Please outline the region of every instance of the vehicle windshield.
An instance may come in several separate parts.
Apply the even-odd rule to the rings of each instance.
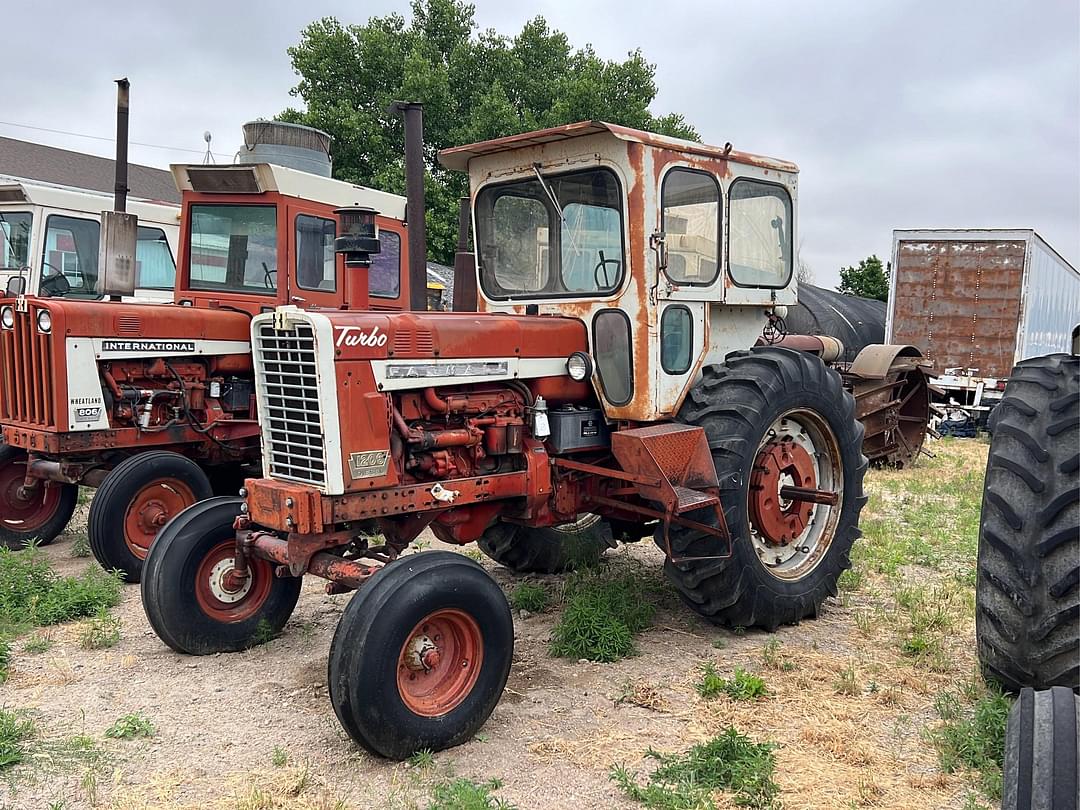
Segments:
[[[476,207],[476,226],[481,284],[486,294],[493,298],[517,298],[582,297],[613,292],[621,283],[625,266],[623,244],[622,199],[618,180],[611,170],[599,168],[490,186],[479,192]]]
[[[275,293],[277,288],[277,210],[273,205],[199,205],[190,206],[190,289],[197,290],[242,292],[267,295]]]
[[[32,214],[28,212],[17,212],[5,211],[0,213],[0,269],[11,270],[19,270],[29,265],[29,251]]]

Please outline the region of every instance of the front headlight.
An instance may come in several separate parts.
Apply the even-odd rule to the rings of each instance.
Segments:
[[[9,305],[0,310],[0,325],[2,328],[10,330],[14,328],[15,318],[14,307]]]
[[[568,359],[566,363],[567,374],[575,381],[583,381],[591,377],[593,366],[591,359],[588,355],[583,352],[574,352]]]
[[[38,330],[44,334],[50,334],[52,328],[51,313],[47,310],[42,309],[38,311],[37,322]]]

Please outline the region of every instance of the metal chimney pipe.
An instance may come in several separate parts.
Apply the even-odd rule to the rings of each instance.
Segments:
[[[115,165],[114,210],[118,212],[126,212],[126,199],[128,191],[128,134],[129,112],[129,95],[130,83],[126,77],[116,81],[118,91],[117,96],[116,154]]]
[[[404,115],[405,135],[405,171],[408,226],[410,309],[416,311],[427,310],[427,256],[424,181],[425,165],[424,156],[422,102],[393,102],[389,111]]]

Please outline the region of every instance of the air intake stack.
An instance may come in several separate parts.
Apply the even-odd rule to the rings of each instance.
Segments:
[[[331,177],[330,147],[332,138],[329,134],[306,126],[278,121],[256,120],[243,125],[244,143],[239,149],[237,162],[242,163],[270,163],[325,177]]]

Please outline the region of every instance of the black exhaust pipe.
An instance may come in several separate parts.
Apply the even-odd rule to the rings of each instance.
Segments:
[[[115,81],[118,87],[117,106],[116,141],[115,178],[114,191],[114,210],[118,212],[125,212],[128,189],[128,133],[129,111],[129,95],[130,83],[126,77]]]
[[[408,226],[410,309],[414,311],[423,311],[427,309],[427,256],[424,183],[425,165],[424,158],[422,102],[394,102],[389,109],[404,116],[405,136],[405,171]]]

